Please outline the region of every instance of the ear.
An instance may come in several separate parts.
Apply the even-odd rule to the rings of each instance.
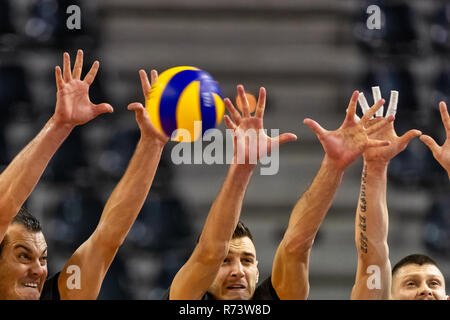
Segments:
[[[259,280],[259,269],[257,269],[256,282],[257,284]],[[258,263],[258,261],[256,261],[256,266]]]

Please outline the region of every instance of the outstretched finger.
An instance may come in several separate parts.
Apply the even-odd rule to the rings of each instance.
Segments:
[[[63,88],[64,84],[64,82],[62,78],[62,72],[60,67],[58,66],[56,66],[55,69],[55,75],[57,90],[59,91]]]
[[[256,118],[263,118],[265,109],[266,101],[266,91],[264,87],[261,87],[259,92],[259,96],[258,101],[256,108],[255,115]]]
[[[315,132],[318,137],[319,137],[326,133],[326,130],[320,126],[317,122],[311,119],[307,118],[305,119],[304,119],[303,123],[309,126],[312,131]]]
[[[245,92],[243,85],[238,85],[237,87],[238,95],[241,101],[242,105],[242,116],[245,117],[250,117],[249,105]]]
[[[390,116],[387,118],[382,118],[382,120],[370,126],[366,130],[366,134],[369,135],[379,130],[390,123],[394,121],[395,117],[394,116]]]
[[[83,51],[78,49],[76,59],[74,66],[72,77],[75,79],[80,80],[82,71],[83,61]]]
[[[102,104],[93,105],[95,106],[95,110],[97,114],[97,115],[105,113],[112,113],[113,111],[113,109],[111,105],[107,103],[100,103]]]
[[[421,131],[414,129],[412,129],[407,132],[400,137],[399,140],[402,146],[407,146],[412,139],[416,137],[421,135],[422,133]]]
[[[439,146],[433,138],[427,135],[421,135],[420,138],[421,141],[430,149],[433,154],[437,154],[439,151],[441,147]]]
[[[358,91],[354,91],[350,100],[347,110],[345,121],[349,121],[353,122],[355,119],[357,105],[359,94],[359,92]]]
[[[158,80],[158,72],[154,69],[152,69],[150,74],[151,78],[151,86],[153,86]]]
[[[151,87],[146,71],[141,69],[139,72],[143,94],[145,98],[147,100]]]
[[[445,102],[441,102],[439,105],[441,116],[443,123],[448,135],[450,134],[450,117],[448,112],[447,107]]]
[[[99,67],[99,62],[97,61],[95,61],[92,66],[90,70],[86,76],[85,75],[84,81],[87,82],[88,85],[91,85],[95,78],[97,74]]]
[[[232,130],[235,130],[237,127],[233,121],[232,121],[228,115],[224,115],[224,120],[227,127]]]
[[[364,124],[374,116],[377,111],[384,105],[385,101],[384,99],[381,99],[367,111],[361,119],[363,121],[363,125]]]
[[[233,105],[230,99],[228,98],[227,98],[223,100],[226,108],[230,114],[234,122],[238,127],[241,121],[241,116],[240,114]]]
[[[295,134],[291,133],[284,133],[274,138],[271,138],[271,144],[274,145],[280,145],[297,140],[297,136]]]
[[[64,52],[63,57],[63,78],[65,82],[67,82],[71,80],[71,68],[70,57],[68,53],[66,52]]]

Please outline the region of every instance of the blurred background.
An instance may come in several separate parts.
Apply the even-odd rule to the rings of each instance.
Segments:
[[[102,63],[90,93],[93,103],[109,102],[116,110],[74,130],[58,151],[26,204],[27,208],[42,221],[49,248],[49,275],[58,272],[77,247],[88,238],[98,222],[103,206],[125,170],[140,135],[133,114],[125,109],[130,102],[143,101],[138,73],[139,68],[163,70],[174,66],[192,65],[208,71],[219,83],[225,96],[235,99],[235,85],[243,83],[248,91],[256,95],[260,86],[266,86],[268,97],[264,127],[297,134],[299,141],[281,147],[279,173],[273,176],[262,176],[256,170],[247,192],[241,217],[254,233],[261,279],[270,274],[274,254],[285,230],[292,208],[311,182],[321,163],[323,151],[315,136],[301,121],[308,116],[333,131],[342,123],[351,93],[356,89],[364,92],[371,105],[372,99],[371,87],[378,85],[387,101],[391,90],[400,91],[396,127],[399,135],[412,128],[419,129],[443,143],[445,136],[438,109],[438,101],[450,99],[450,6],[447,1],[273,0],[96,0],[0,0],[0,170],[36,135],[53,113],[56,97],[54,66],[62,64],[62,53],[67,50],[74,58],[78,47],[85,51],[85,67],[97,59]],[[174,165],[169,158],[174,142],[168,142],[149,196],[138,218],[109,271],[102,288],[99,299],[159,299],[191,252],[211,205],[223,183],[227,170],[226,165]],[[407,254],[424,253],[436,259],[450,284],[450,191],[448,177],[423,144],[416,138],[406,150],[394,159],[389,167],[388,202],[390,217],[389,244],[392,265]],[[310,299],[348,299],[354,282],[357,259],[354,241],[354,218],[359,192],[362,163],[360,159],[347,170],[334,202],[320,230],[312,251],[310,273]],[[71,4],[81,7],[81,30],[68,30],[65,21],[71,16],[65,11]],[[366,9],[374,4],[381,8],[381,30],[368,30]]]

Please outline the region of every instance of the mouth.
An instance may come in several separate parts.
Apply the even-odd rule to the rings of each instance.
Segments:
[[[29,282],[21,284],[25,287],[29,288],[38,289],[39,283]]]
[[[242,290],[246,289],[246,286],[239,284],[233,284],[235,285],[230,285],[226,287],[229,290]]]

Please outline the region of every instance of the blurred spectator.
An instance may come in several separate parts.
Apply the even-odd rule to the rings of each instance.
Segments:
[[[425,219],[424,243],[430,251],[443,255],[450,255],[450,199],[447,194],[440,197],[437,197]]]
[[[429,32],[430,38],[433,46],[435,50],[444,54],[449,52],[450,48],[450,4],[446,3],[437,8],[432,18],[432,21],[430,25]]]

